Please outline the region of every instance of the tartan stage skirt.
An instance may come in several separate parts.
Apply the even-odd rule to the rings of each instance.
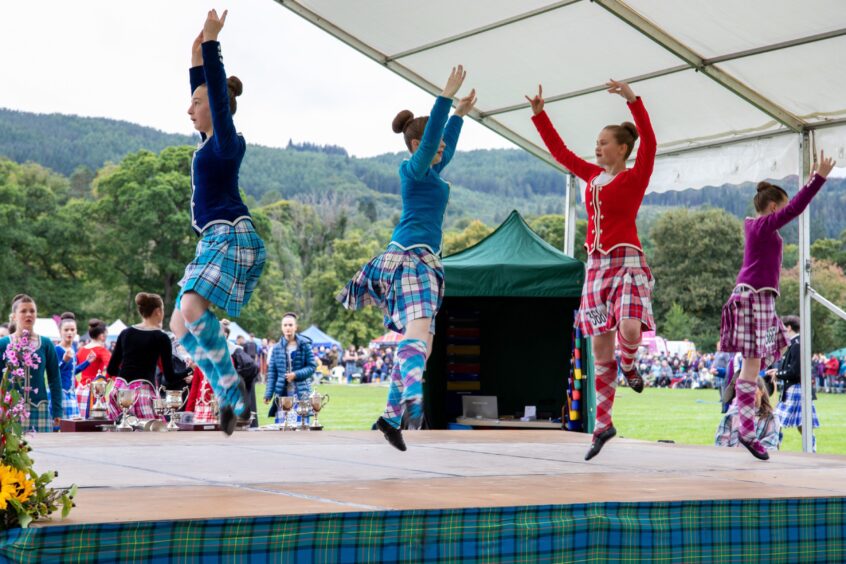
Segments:
[[[61,417],[65,419],[74,419],[80,417],[80,406],[78,401],[77,390],[74,388],[67,390],[62,390],[62,412]],[[51,402],[51,391],[48,389],[48,402]]]
[[[800,427],[802,424],[802,393],[800,384],[795,384],[787,390],[786,398],[784,402],[779,402],[776,407],[775,414],[781,423],[781,427]],[[813,402],[811,403],[813,428],[818,428],[820,425]]]
[[[781,356],[781,352],[789,343],[786,329],[776,312],[775,305],[776,294],[770,290],[756,291],[747,285],[738,285],[734,289],[730,298],[723,308],[722,313],[720,346],[722,352],[739,353],[745,358],[762,359],[763,368],[770,365]]]
[[[128,383],[122,378],[116,376],[112,388],[108,398],[108,415],[110,419],[116,421],[123,411],[118,402],[118,391],[122,389],[131,389],[135,391],[135,402],[128,410],[128,415],[133,415],[140,419],[157,419],[164,420],[164,417],[157,417],[153,408],[153,399],[158,397],[158,393],[150,382],[146,380],[135,380]]]
[[[625,246],[614,249],[607,255],[596,252],[589,255],[587,263],[587,271],[582,293],[581,302],[576,322],[584,335],[594,336],[615,330],[622,319],[636,319],[640,321],[643,330],[653,330],[655,326],[652,310],[651,297],[654,279],[642,252],[634,248]]]
[[[444,271],[440,259],[426,248],[415,248],[404,250],[392,243],[385,251],[363,266],[336,298],[349,310],[357,310],[369,305],[375,305],[384,312],[384,327],[404,335],[408,323],[416,319],[431,318],[430,333],[435,333],[435,317],[442,304],[444,292]]]
[[[232,317],[239,316],[241,309],[248,303],[263,270],[266,257],[266,252],[264,243],[257,233],[251,220],[245,219],[234,225],[216,224],[207,227],[198,243],[195,258],[187,265],[184,275],[178,284],[182,287],[178,301],[184,293],[192,291],[224,310]]]

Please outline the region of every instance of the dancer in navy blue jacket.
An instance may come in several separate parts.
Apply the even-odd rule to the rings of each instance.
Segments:
[[[223,27],[228,12],[219,17],[215,10],[210,10],[202,31],[193,42],[190,75],[192,98],[188,112],[202,139],[192,160],[192,227],[200,237],[195,258],[188,266],[180,283],[181,289],[171,321],[171,329],[205,375],[219,400],[221,429],[231,435],[236,424],[235,417],[249,417],[245,384],[237,374],[230,358],[227,342],[218,319],[208,308],[213,303],[235,318],[248,302],[263,269],[266,254],[264,244],[256,232],[248,209],[240,197],[238,182],[239,169],[246,150],[246,141],[235,129],[232,117],[237,108],[236,97],[242,93],[242,82],[236,77],[226,77],[218,35]]]

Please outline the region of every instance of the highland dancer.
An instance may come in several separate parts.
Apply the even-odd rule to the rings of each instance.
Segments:
[[[615,334],[621,349],[620,368],[630,387],[637,393],[642,392],[644,384],[635,362],[643,330],[654,330],[651,300],[653,278],[644,256],[635,221],[652,172],[656,150],[656,141],[648,115],[641,100],[626,83],[612,80],[607,85],[609,93],[620,95],[626,100],[635,122],[605,126],[598,135],[595,152],[596,165],[585,161],[568,149],[545,112],[541,86],[536,97],[528,98],[534,114],[532,119],[552,156],[574,174],[587,183],[585,198],[587,204],[588,228],[585,246],[588,252],[587,273],[577,320],[583,334],[592,337],[596,391],[596,419],[591,447],[584,458],[589,460],[598,454],[606,442],[617,434],[611,416],[615,393],[617,366],[615,359]],[[639,136],[641,140],[634,166],[628,170],[626,163]]]
[[[756,218],[746,218],[744,223],[745,239],[744,260],[731,296],[722,311],[720,348],[725,352],[740,352],[743,357],[741,372],[735,384],[736,398],[740,425],[739,440],[757,459],[768,460],[769,456],[766,449],[756,437],[754,420],[756,380],[763,360],[767,367],[775,361],[789,342],[789,336],[783,322],[776,314],[775,301],[778,294],[783,242],[778,230],[800,215],[823,185],[835,162],[821,153],[819,166],[804,187],[789,201],[785,189],[767,182],[759,182],[753,202],[757,214]]]
[[[408,429],[420,429],[424,418],[422,378],[435,330],[435,317],[441,305],[444,291],[444,273],[440,258],[443,220],[451,186],[439,176],[454,154],[465,115],[470,112],[476,101],[475,89],[460,100],[452,117],[448,119],[452,99],[463,84],[466,73],[460,65],[453,69],[442,93],[436,100],[430,116],[414,117],[411,111],[403,110],[395,118],[392,125],[394,133],[402,133],[411,157],[400,164],[403,210],[386,251],[374,258],[361,269],[338,296],[345,308],[355,310],[370,304],[379,306],[384,312],[384,323],[387,328],[403,334],[405,338],[398,344],[385,413],[375,423],[391,445],[403,452],[407,449],[400,430],[404,412]]]
[[[266,256],[264,243],[256,232],[248,208],[241,199],[238,182],[239,169],[246,150],[246,141],[236,131],[232,117],[237,107],[236,97],[242,93],[242,83],[236,76],[226,78],[218,36],[224,25],[227,11],[220,17],[213,9],[208,14],[202,31],[193,42],[190,75],[192,98],[188,112],[196,130],[200,132],[201,142],[194,154],[192,164],[192,227],[200,237],[195,258],[189,264],[180,283],[181,289],[170,324],[171,329],[205,375],[218,399],[220,408],[219,421],[222,430],[229,436],[234,430],[236,413],[242,420],[250,417],[245,385],[232,364],[226,339],[218,319],[208,308],[213,303],[235,318],[248,302],[262,272]]]

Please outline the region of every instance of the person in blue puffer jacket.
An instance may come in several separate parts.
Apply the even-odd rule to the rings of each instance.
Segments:
[[[293,396],[297,398],[310,395],[311,391],[311,382],[317,366],[312,350],[312,342],[309,338],[297,333],[297,315],[293,313],[286,313],[283,317],[281,325],[282,331],[282,337],[274,347],[270,360],[268,368],[267,384],[264,398],[265,404],[269,403],[274,396]],[[274,415],[275,411],[272,407],[270,416]]]

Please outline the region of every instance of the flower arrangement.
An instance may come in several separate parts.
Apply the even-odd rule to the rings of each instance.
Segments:
[[[28,331],[24,331],[21,338],[12,340],[3,355],[5,366],[0,383],[0,530],[18,527],[25,528],[32,522],[49,516],[61,507],[63,518],[67,516],[73,506],[72,500],[76,492],[76,486],[59,490],[47,487],[56,476],[57,472],[46,472],[39,475],[35,472],[29,453],[31,449],[24,436],[24,430],[28,425],[29,416],[30,370],[38,368],[40,360],[35,353],[37,346],[33,343]]]

